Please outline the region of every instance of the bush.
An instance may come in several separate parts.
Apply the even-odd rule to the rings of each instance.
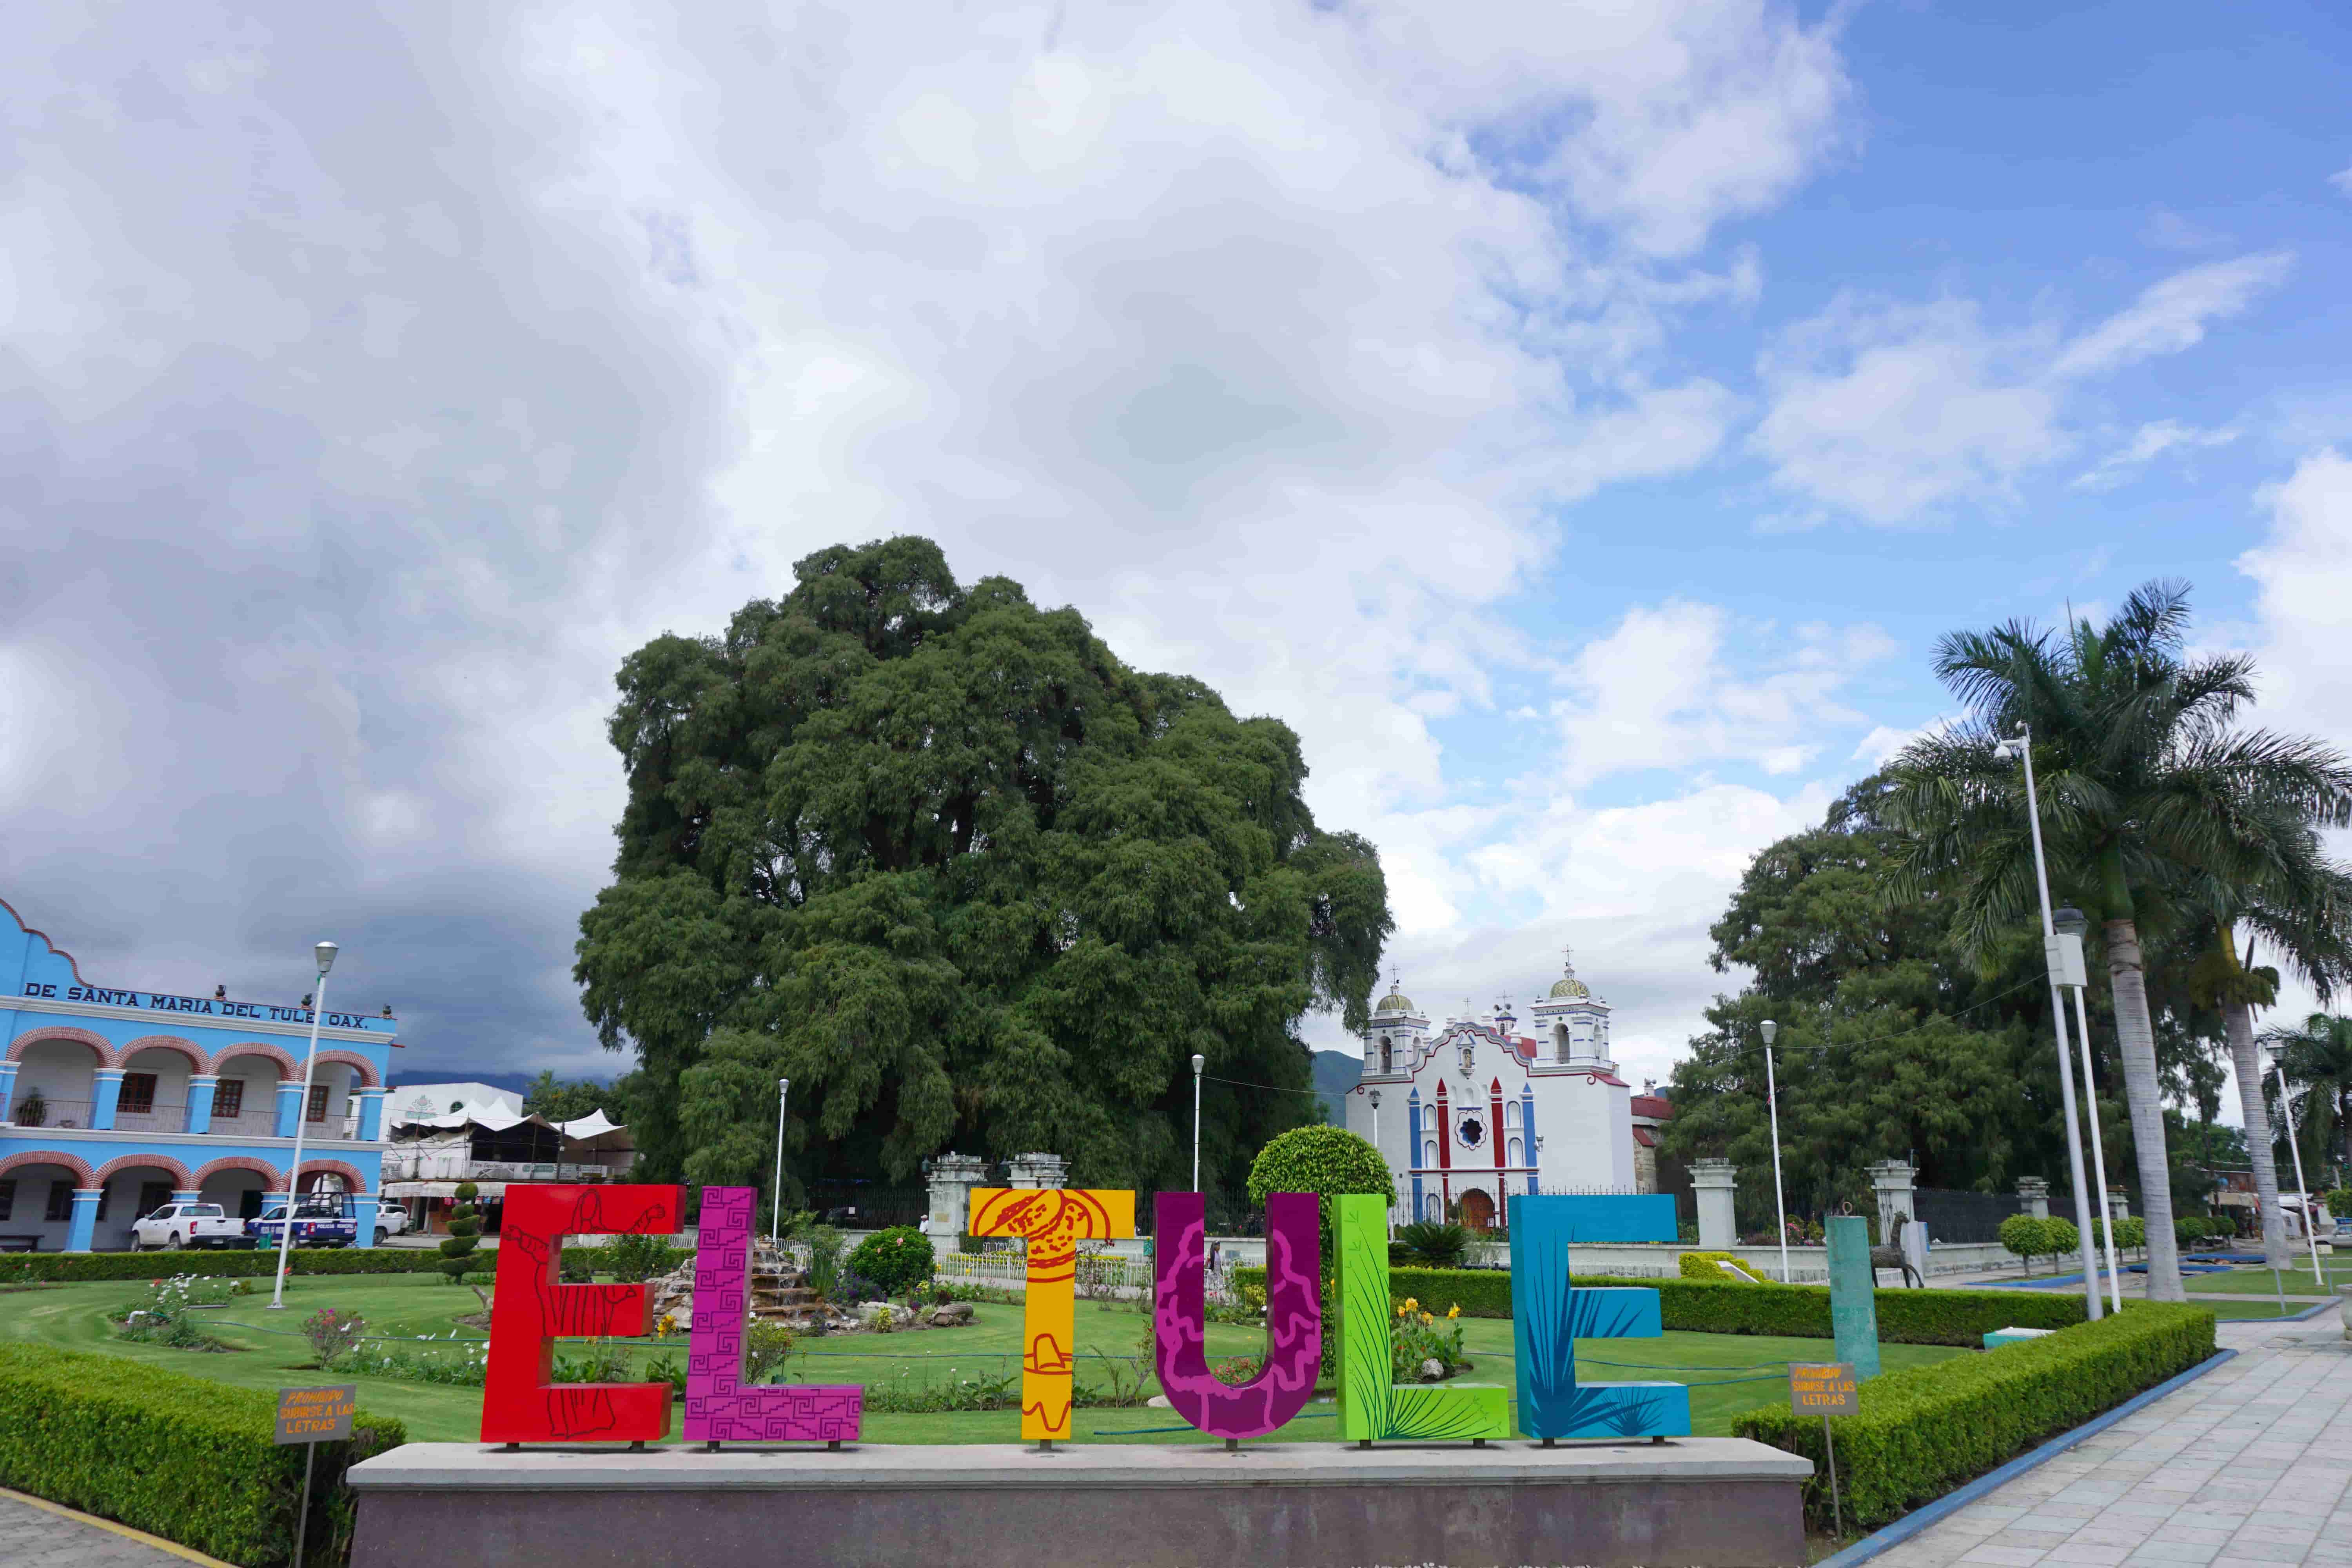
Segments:
[[[331,1369],[337,1359],[358,1345],[364,1334],[365,1323],[362,1316],[356,1313],[342,1313],[331,1307],[319,1309],[301,1322],[300,1331],[311,1346],[317,1366],[321,1370]]]
[[[2352,1218],[2352,1188],[2339,1187],[2325,1192],[2319,1198],[2333,1218],[2339,1220]]]
[[[2215,1352],[2212,1312],[2177,1304],[2132,1304],[2123,1313],[1994,1352],[1881,1375],[1860,1384],[1860,1414],[1836,1418],[1835,1438],[1845,1519],[1859,1529],[1874,1529],[2208,1359]],[[1822,1421],[1777,1405],[1740,1414],[1733,1419],[1732,1433],[1823,1463]],[[1830,1510],[1826,1486],[1817,1480],[1807,1487],[1808,1511],[1826,1522]]]
[[[1775,1286],[1768,1290],[1721,1279],[1647,1279],[1577,1276],[1570,1282],[1576,1288],[1649,1288],[1660,1293],[1664,1329],[1703,1332],[1832,1338],[1829,1290],[1826,1286]],[[1983,1290],[1887,1289],[1875,1291],[1881,1337],[1885,1342],[1938,1344],[1980,1348],[1984,1333],[2004,1326],[2063,1329],[2085,1321],[2082,1297],[1994,1289]],[[1390,1291],[1397,1302],[1410,1297],[1434,1312],[1458,1306],[1464,1317],[1506,1319],[1512,1315],[1508,1270],[1446,1270],[1392,1268]],[[1264,1269],[1241,1267],[1233,1271],[1235,1291],[1264,1290]]]
[[[2004,1218],[1999,1228],[1999,1238],[2005,1248],[2025,1260],[2029,1273],[2032,1259],[2039,1255],[2059,1259],[2078,1251],[2080,1245],[2080,1233],[2074,1223],[2057,1218],[2042,1218],[2021,1214]]]
[[[476,1266],[473,1257],[482,1226],[473,1201],[479,1189],[471,1182],[460,1182],[453,1191],[457,1202],[447,1221],[448,1237],[439,1244],[442,1271],[451,1284],[457,1284]]]
[[[155,1280],[164,1266],[153,1254],[123,1253],[21,1254],[0,1258],[0,1285],[39,1282],[74,1283],[116,1280]],[[297,1248],[289,1254],[289,1275],[342,1275],[437,1272],[442,1260],[434,1253],[410,1249]],[[173,1260],[178,1267],[201,1267],[209,1278],[257,1278],[274,1275],[278,1253],[270,1251],[239,1250],[200,1255],[201,1262],[183,1253]]]
[[[848,1258],[849,1271],[871,1282],[879,1295],[895,1300],[928,1282],[936,1269],[936,1258],[930,1240],[912,1226],[897,1226],[874,1234],[861,1242]]]
[[[1459,1268],[1474,1240],[1471,1231],[1458,1223],[1421,1220],[1399,1227],[1395,1234],[1395,1245],[1391,1249],[1391,1260],[1414,1265],[1443,1268]]]
[[[838,1229],[824,1224],[809,1226],[803,1238],[808,1251],[807,1273],[808,1286],[822,1301],[833,1302],[841,1300],[844,1283],[845,1239]]]
[[[2146,1227],[2144,1219],[2135,1216],[2126,1216],[2116,1223],[2116,1244],[2118,1248],[2126,1250],[2142,1247],[2146,1245]],[[2102,1247],[2105,1245],[2105,1228],[2103,1220],[2094,1219],[2092,1223],[2092,1237],[2095,1246]]]
[[[601,1252],[614,1279],[625,1283],[637,1283],[665,1274],[677,1266],[673,1258],[680,1253],[659,1236],[648,1234],[626,1234],[615,1237],[611,1243],[602,1248],[580,1248],[582,1252]],[[573,1249],[566,1248],[566,1262],[570,1261]]]
[[[1333,1198],[1342,1194],[1370,1194],[1394,1205],[1394,1180],[1381,1155],[1368,1141],[1333,1126],[1318,1124],[1296,1128],[1275,1138],[1261,1150],[1253,1163],[1246,1184],[1250,1203],[1262,1209],[1270,1194],[1279,1193],[1313,1193],[1318,1197],[1320,1247],[1326,1261],[1330,1258],[1334,1237]]]
[[[305,1466],[302,1446],[273,1443],[275,1399],[266,1392],[237,1388],[127,1360],[26,1343],[0,1343],[0,1485],[122,1522],[248,1568],[273,1568],[291,1558]],[[308,1559],[331,1568],[347,1561],[354,1507],[342,1476],[348,1464],[404,1443],[405,1431],[397,1420],[360,1412],[352,1443],[320,1445]]]
[[[1682,1255],[1679,1270],[1680,1278],[1715,1282],[1745,1283],[1778,1283],[1757,1272],[1732,1253],[1717,1251],[1690,1251]],[[1719,1265],[1727,1262],[1754,1276],[1752,1280],[1738,1279],[1723,1271]]]

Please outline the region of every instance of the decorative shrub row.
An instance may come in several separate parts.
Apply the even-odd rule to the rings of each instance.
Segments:
[[[1689,1251],[1681,1255],[1679,1275],[1683,1279],[1735,1283],[1748,1283],[1725,1273],[1719,1265],[1727,1262],[1747,1270],[1750,1267],[1735,1254],[1722,1251]],[[1778,1283],[1759,1275],[1757,1282]]]
[[[1835,1418],[1835,1445],[1845,1519],[1862,1529],[1874,1529],[2210,1358],[2214,1352],[2214,1314],[2192,1306],[2133,1303],[2119,1315],[1995,1351],[1885,1374],[1859,1385],[1860,1413]],[[1807,1487],[1807,1510],[1825,1523],[1832,1513],[1823,1465],[1822,1421],[1778,1405],[1736,1415],[1732,1432],[1812,1459],[1820,1479]]]
[[[33,1281],[76,1282],[152,1279],[181,1274],[229,1278],[274,1276],[276,1249],[249,1250],[186,1250],[170,1253],[21,1254],[0,1256],[0,1284]],[[289,1255],[289,1274],[312,1276],[436,1273],[444,1261],[439,1253],[411,1248],[296,1248]],[[583,1264],[593,1273],[609,1273],[612,1267],[609,1246],[567,1246],[562,1255],[568,1268]],[[669,1268],[692,1256],[691,1250],[671,1247],[666,1252]],[[477,1254],[473,1262],[486,1272],[494,1267],[494,1254]]]
[[[1723,1279],[1633,1279],[1610,1277],[1575,1277],[1571,1283],[1582,1288],[1640,1287],[1659,1290],[1664,1329],[1691,1331],[1826,1339],[1833,1337],[1828,1287],[1776,1285],[1769,1289]],[[1983,1333],[2004,1327],[2063,1329],[2085,1321],[2081,1297],[2010,1289],[1972,1290],[1887,1289],[1875,1291],[1882,1342],[1981,1347]],[[1390,1291],[1396,1300],[1415,1299],[1424,1310],[1441,1312],[1457,1304],[1465,1317],[1507,1318],[1512,1316],[1508,1271],[1391,1268]],[[1234,1286],[1264,1288],[1264,1270],[1242,1267],[1232,1271]]]
[[[291,1560],[304,1473],[302,1446],[273,1443],[275,1399],[263,1391],[241,1389],[120,1358],[21,1343],[0,1343],[0,1485],[114,1520],[247,1568],[271,1568]],[[353,1442],[320,1445],[306,1558],[331,1568],[347,1561],[354,1509],[342,1476],[347,1465],[404,1442],[401,1422],[361,1412],[355,1418]]]

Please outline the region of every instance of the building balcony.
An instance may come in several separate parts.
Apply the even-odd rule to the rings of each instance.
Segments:
[[[0,1129],[17,1133],[40,1131],[110,1131],[128,1135],[167,1134],[192,1135],[187,1104],[175,1102],[151,1102],[139,1107],[115,1106],[109,1125],[94,1125],[107,1120],[100,1101],[44,1098],[33,1102],[21,1098],[6,1119],[0,1119]],[[257,1107],[227,1117],[213,1112],[201,1136],[234,1141],[290,1137],[291,1131],[280,1134],[275,1110]],[[307,1121],[302,1134],[305,1144],[361,1142],[356,1115]]]

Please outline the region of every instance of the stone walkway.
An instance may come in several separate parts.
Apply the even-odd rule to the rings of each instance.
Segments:
[[[1875,1558],[1871,1568],[2034,1568],[2040,1564],[2147,1568],[2352,1568],[2352,1351],[2333,1311],[2306,1324],[2222,1322],[2219,1342],[2238,1358]]]
[[[187,1568],[189,1558],[5,1496],[0,1496],[0,1564],[7,1568]],[[197,1556],[198,1563],[214,1561]]]

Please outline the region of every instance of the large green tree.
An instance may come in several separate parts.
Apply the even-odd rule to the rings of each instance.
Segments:
[[[1904,835],[1887,888],[1898,902],[1946,897],[1957,904],[1957,931],[1986,962],[2038,920],[2035,871],[2021,771],[1996,750],[2023,727],[2030,731],[2053,889],[2103,920],[2104,948],[2149,1237],[2149,1296],[2184,1300],[2174,1241],[2155,1023],[2144,972],[2142,916],[2160,917],[2170,892],[2206,881],[2238,909],[2285,883],[2284,858],[2352,796],[2352,769],[2331,747],[2238,726],[2238,713],[2252,700],[2252,665],[2242,657],[2191,658],[2184,651],[2189,612],[2185,584],[2157,583],[2136,590],[2105,627],[2074,621],[2061,636],[2024,622],[1947,636],[1938,646],[1936,670],[1968,712],[1955,729],[1913,742],[1890,766],[1885,817]]]
[[[2315,1012],[2295,1026],[2278,1026],[2265,1031],[2263,1043],[2280,1051],[2279,1064],[2297,1099],[2295,1133],[2312,1191],[2323,1191],[2336,1184],[2352,1159],[2352,1017]],[[2284,1121],[2289,1110],[2279,1098],[2276,1074],[2264,1079],[2263,1089],[2273,1125]],[[2283,1138],[2280,1152],[2290,1152]]]
[[[909,1178],[933,1152],[1065,1153],[1077,1180],[1107,1185],[1187,1184],[1193,1053],[1215,1078],[1304,1091],[1311,1082],[1297,1025],[1309,1009],[1334,1009],[1360,1028],[1391,919],[1377,852],[1360,837],[1319,829],[1300,795],[1307,772],[1296,734],[1276,718],[1237,718],[1198,679],[1129,670],[1071,609],[1042,610],[1003,577],[960,586],[932,542],[906,537],[818,552],[797,563],[790,594],[745,605],[719,637],[659,637],[625,661],[611,734],[629,780],[613,882],[583,917],[576,973],[604,1043],[639,1055],[636,1132],[649,1175],[766,1184],[780,1079],[791,1079],[787,1186],[824,1176]],[[1309,1114],[1307,1094],[1235,1091],[1212,1081],[1203,1102],[1202,1160],[1213,1179],[1238,1180],[1252,1151]]]

